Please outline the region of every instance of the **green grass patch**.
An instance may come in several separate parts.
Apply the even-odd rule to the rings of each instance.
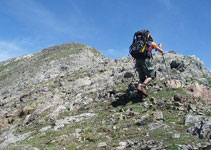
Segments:
[[[178,116],[178,112],[176,111],[172,112],[164,112],[163,114],[165,119],[164,123],[166,123],[168,125],[173,125],[170,123],[175,122],[175,124],[182,125],[183,123],[183,116]]]
[[[113,88],[116,89],[118,91],[126,91],[128,87],[128,83],[127,82],[123,82],[125,83],[119,84],[115,87]]]
[[[205,114],[207,117],[211,117],[211,111],[210,111]]]
[[[167,133],[163,130],[160,129],[153,131],[151,134],[152,137],[156,138],[160,138],[165,136],[166,134]]]
[[[149,97],[154,97],[158,99],[164,99],[171,98],[176,94],[188,95],[187,94],[182,88],[164,88],[164,89],[155,93],[153,89],[152,88],[149,92]]]

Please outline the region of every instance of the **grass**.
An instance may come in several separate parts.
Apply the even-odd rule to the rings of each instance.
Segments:
[[[174,112],[169,112],[167,111],[163,113],[165,119],[164,123],[166,123],[168,125],[172,125],[171,122],[175,122],[176,124],[181,125],[183,124],[183,116],[178,116],[178,113],[180,113],[176,111]]]
[[[187,94],[182,88],[166,88],[162,90],[157,92],[156,94],[152,88],[149,92],[149,96],[150,95],[149,97],[154,97],[157,99],[166,99],[171,98],[176,94],[188,95]]]
[[[21,60],[17,60],[19,61],[13,61],[9,63],[6,65],[4,65],[0,66],[0,73],[6,69],[13,67],[18,64]]]
[[[118,91],[126,91],[128,87],[128,83],[127,82],[123,82],[125,83],[119,84],[113,89],[116,89]]]
[[[0,76],[0,81],[4,80],[12,75],[12,73],[10,72],[8,72]]]
[[[210,111],[205,114],[207,117],[211,117],[211,111]]]
[[[157,130],[155,130],[155,131],[151,133],[151,136],[155,138],[159,138],[165,136],[166,134],[167,133],[163,130],[159,129]]]

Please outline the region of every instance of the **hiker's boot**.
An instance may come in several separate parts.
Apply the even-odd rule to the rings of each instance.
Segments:
[[[148,96],[146,90],[146,86],[143,84],[141,84],[138,88],[138,92],[144,96],[145,97],[147,97]]]
[[[146,87],[146,86],[142,84],[141,86],[141,90],[142,90],[145,96],[147,96]]]
[[[138,92],[136,94],[137,97],[141,99],[145,98],[144,97],[144,96],[138,89]]]

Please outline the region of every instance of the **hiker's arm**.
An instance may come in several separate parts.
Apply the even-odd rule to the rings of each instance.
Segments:
[[[153,43],[153,47],[156,51],[157,50],[161,53],[163,53],[162,44],[157,45],[157,44],[153,42],[152,45]]]

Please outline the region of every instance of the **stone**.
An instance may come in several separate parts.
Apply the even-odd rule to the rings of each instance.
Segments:
[[[153,115],[153,120],[156,121],[163,121],[164,120],[163,115],[163,113],[158,111],[156,112],[154,112]]]
[[[141,145],[141,150],[151,150],[151,148],[147,145],[143,145],[142,147]]]
[[[123,143],[123,141],[118,144],[121,146],[126,146],[127,144],[128,143],[124,141]]]
[[[175,94],[174,97],[174,101],[181,102],[183,102],[183,96],[180,94]]]
[[[136,121],[136,125],[141,126],[146,124],[149,120],[149,114],[147,114],[143,116],[138,120]]]
[[[188,114],[186,115],[184,121],[185,119],[184,124],[186,125],[196,123],[201,121],[199,120],[201,120],[203,116],[197,115]]]
[[[180,80],[170,79],[172,80],[167,81],[167,86],[170,88],[182,88],[184,85],[182,81]]]
[[[181,135],[178,133],[176,134],[175,134],[171,137],[174,138],[180,138]]]
[[[148,125],[149,131],[152,131],[158,129],[164,130],[168,128],[169,128],[169,126],[165,124],[159,123],[161,122],[157,122],[155,123],[151,123]]]
[[[85,119],[92,117],[96,115],[95,113],[85,113],[80,115],[74,116],[66,116],[64,119],[56,120],[53,125],[54,126],[54,130],[59,130],[59,129],[64,127],[65,124],[68,124],[72,122],[78,122]]]
[[[197,82],[193,83],[187,86],[189,87],[185,88],[185,91],[189,94],[190,94],[195,97],[198,98],[203,97],[203,100],[204,98],[207,102],[207,103],[211,104],[211,90],[204,86],[199,84],[200,83]]]
[[[105,142],[100,142],[102,143],[98,143],[97,147],[100,148],[108,146],[107,145],[107,143]]]
[[[177,59],[178,60],[173,60],[170,64],[171,69],[175,68],[176,69],[180,70],[184,70],[184,64],[181,60]]]
[[[201,149],[203,150],[211,150],[211,145],[207,146],[206,146]]]
[[[75,134],[74,134],[76,138],[80,138],[81,134],[80,134],[82,130],[80,129],[75,129]]]
[[[204,139],[211,140],[211,131],[210,133],[211,129],[211,117],[209,118],[202,118],[202,120],[194,125],[193,127],[188,128],[187,132],[193,135],[199,135],[197,136],[201,139]]]
[[[176,54],[176,52],[172,50],[167,53]]]
[[[123,150],[127,147],[123,146],[119,146],[115,148],[118,150]]]
[[[179,150],[193,150],[193,147],[190,145],[177,145],[179,146],[178,149]]]
[[[124,74],[124,78],[132,78],[134,76],[132,72],[127,72]]]
[[[197,110],[195,105],[188,104],[187,109],[189,110],[187,111],[191,111],[195,112]]]
[[[0,149],[2,149],[6,147],[11,144],[13,144],[19,141],[21,141],[25,139],[31,135],[33,133],[31,132],[26,133],[19,135],[14,135],[14,129],[11,131],[7,132],[7,131],[0,135],[0,139],[1,139],[3,135],[4,136],[7,138],[1,143],[0,144]]]
[[[75,81],[75,84],[79,86],[90,86],[92,82],[91,81],[88,77],[84,77],[86,78],[79,78],[79,79]]]
[[[14,117],[9,117],[8,119],[8,123],[11,124],[15,121]]]
[[[39,130],[40,132],[44,132],[52,128],[50,127],[52,126],[47,126]]]

